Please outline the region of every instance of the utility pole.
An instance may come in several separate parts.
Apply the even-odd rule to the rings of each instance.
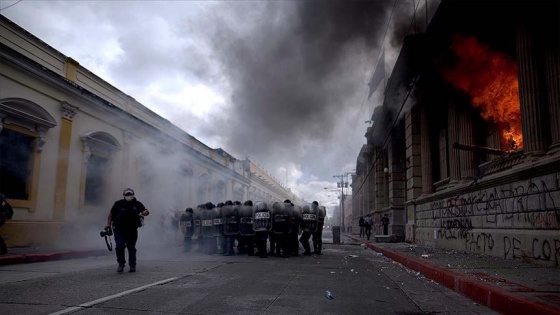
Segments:
[[[340,201],[341,199],[340,212],[340,217],[341,231],[343,232],[345,231],[344,226],[344,201],[345,197],[344,192],[344,187],[348,185],[348,181],[344,180],[347,175],[348,174],[341,174],[339,175],[333,175],[333,177],[341,179],[340,180],[340,182],[337,182],[337,186],[341,188],[341,196]]]

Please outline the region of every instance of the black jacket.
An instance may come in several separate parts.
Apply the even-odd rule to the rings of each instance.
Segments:
[[[113,222],[113,227],[118,230],[133,230],[138,228],[141,224],[140,217],[140,213],[146,209],[144,205],[135,198],[131,201],[127,201],[123,199],[116,201],[111,209],[112,220]]]

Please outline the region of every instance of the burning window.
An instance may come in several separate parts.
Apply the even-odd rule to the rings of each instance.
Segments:
[[[496,124],[501,132],[501,149],[505,151],[517,150],[523,146],[522,130],[518,86],[516,62],[506,54],[492,50],[478,41],[476,37],[470,36],[455,35],[452,39],[451,49],[454,59],[453,64],[446,67],[442,70],[442,76],[450,83],[470,96],[472,105],[481,111],[482,118]]]

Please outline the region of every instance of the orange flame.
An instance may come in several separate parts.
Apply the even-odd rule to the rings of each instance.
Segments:
[[[476,38],[471,36],[467,37],[459,35],[454,35],[451,48],[457,60],[456,64],[451,68],[443,71],[443,77],[451,83],[471,96],[473,106],[481,109],[481,114],[484,119],[494,121],[502,130],[502,149],[508,151],[523,147],[520,107],[518,93],[517,69],[515,61],[502,53],[494,51],[480,43]]]

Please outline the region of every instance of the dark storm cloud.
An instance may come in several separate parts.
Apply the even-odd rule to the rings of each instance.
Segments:
[[[269,165],[281,165],[282,158],[297,163],[312,159],[309,148],[328,148],[328,143],[345,132],[352,129],[352,119],[358,110],[373,58],[378,51],[393,1],[298,1],[294,2],[266,2],[265,8],[255,13],[250,10],[250,2],[247,15],[251,15],[252,25],[229,24],[226,18],[214,28],[211,43],[217,58],[221,63],[231,85],[234,110],[229,117],[220,117],[225,123],[219,123],[219,130],[209,131],[229,134],[227,149],[243,154],[253,156]],[[340,153],[339,162],[351,155],[356,156],[357,152]],[[242,13],[235,23],[245,23]],[[236,3],[235,10],[244,10]]]

